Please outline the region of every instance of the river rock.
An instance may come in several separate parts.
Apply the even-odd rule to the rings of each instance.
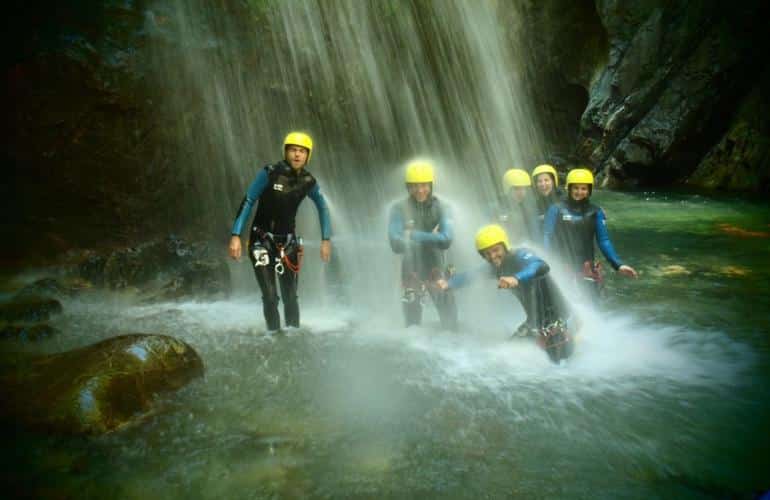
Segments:
[[[62,312],[62,305],[58,300],[47,298],[36,298],[32,297],[18,300],[0,305],[0,319],[9,322],[15,322],[19,321],[28,322],[36,322],[48,320],[51,316]]]
[[[138,421],[152,410],[157,394],[178,389],[204,373],[203,362],[193,348],[184,342],[169,336],[145,334],[129,334],[108,339],[89,346],[62,353],[37,357],[3,376],[0,383],[5,409],[13,419],[31,427],[63,433],[86,434],[98,434],[114,430]]]
[[[25,341],[36,341],[50,338],[59,331],[44,322],[40,324],[19,325],[17,324],[7,324],[0,326],[0,339],[9,339]]]

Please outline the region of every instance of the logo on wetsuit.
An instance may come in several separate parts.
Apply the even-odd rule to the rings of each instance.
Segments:
[[[277,183],[273,185],[273,189],[277,191],[283,191],[284,187],[282,184],[277,184]]]

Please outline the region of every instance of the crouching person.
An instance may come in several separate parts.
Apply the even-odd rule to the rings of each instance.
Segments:
[[[574,342],[567,328],[567,305],[550,277],[548,264],[527,248],[511,248],[507,233],[500,225],[486,225],[478,231],[475,242],[478,252],[489,264],[488,270],[497,280],[498,288],[510,290],[520,302],[526,314],[526,319],[515,332],[514,337],[533,337],[541,348],[545,349],[553,363],[568,358],[573,352]],[[438,280],[437,286],[444,289],[460,288],[468,284],[478,273],[471,271],[456,274],[448,280]]]

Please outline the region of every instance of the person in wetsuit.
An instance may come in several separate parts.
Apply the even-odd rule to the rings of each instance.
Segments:
[[[573,340],[567,328],[568,306],[549,274],[550,269],[547,263],[527,248],[512,248],[506,230],[500,225],[493,224],[482,227],[477,233],[475,241],[477,251],[490,265],[488,270],[497,280],[498,288],[511,290],[521,304],[526,314],[526,319],[517,329],[512,337],[533,337],[547,352],[552,361],[557,362],[570,356],[573,351]],[[465,286],[481,273],[475,270],[456,274],[447,280],[440,280],[437,285],[442,289],[453,289]]]
[[[564,192],[558,186],[558,174],[553,166],[547,164],[543,164],[538,166],[532,171],[531,176],[534,187],[534,195],[536,206],[537,216],[542,230],[544,223],[545,214],[550,206],[559,202],[564,198]],[[542,236],[537,241],[542,241]]]
[[[510,169],[503,175],[503,189],[505,194],[499,206],[497,220],[499,224],[516,234],[520,234],[525,239],[531,243],[539,243],[542,239],[542,229],[537,217],[537,213],[535,201],[531,186],[531,180],[529,174],[521,169]]]
[[[433,165],[427,162],[416,161],[407,165],[405,178],[408,197],[404,200],[395,204],[390,211],[388,229],[389,242],[393,252],[403,255],[401,271],[403,294],[402,300],[406,326],[420,325],[422,317],[422,301],[426,294],[430,296],[438,312],[442,328],[457,330],[457,311],[455,301],[450,291],[437,289],[430,284],[443,277],[447,271],[443,252],[451,246],[454,233],[453,224],[448,207],[433,195],[434,171]]]
[[[295,218],[299,206],[306,196],[310,197],[316,205],[320,221],[322,241],[320,248],[320,255],[323,262],[328,262],[331,255],[331,228],[328,208],[317,181],[305,167],[312,156],[313,144],[310,136],[301,132],[290,132],[284,140],[284,159],[261,169],[247,191],[233,223],[229,248],[229,255],[239,261],[242,251],[240,235],[255,203],[259,202],[252,222],[248,246],[248,251],[262,295],[264,317],[269,331],[280,330],[279,300],[276,284],[277,275],[284,304],[284,314],[286,327],[300,327],[300,314],[297,293],[298,278],[303,249],[301,241],[295,231]]]
[[[566,200],[551,206],[546,213],[544,224],[544,249],[555,250],[566,265],[569,272],[573,274],[583,286],[588,295],[594,302],[598,301],[602,280],[600,265],[594,259],[594,240],[598,245],[600,250],[612,267],[622,275],[637,278],[638,274],[632,267],[622,263],[610,240],[606,225],[606,218],[603,210],[590,202],[594,180],[590,170],[583,168],[570,170],[566,179],[567,195]]]

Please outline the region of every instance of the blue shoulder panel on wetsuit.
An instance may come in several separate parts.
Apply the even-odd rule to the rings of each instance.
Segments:
[[[522,269],[516,273],[514,275],[520,283],[525,283],[539,275],[546,273],[549,269],[547,264],[530,250],[525,248],[519,248],[514,253],[517,263],[522,266]]]
[[[595,231],[597,243],[601,251],[605,257],[616,271],[622,264],[610,240],[606,225],[606,217],[602,209],[600,207],[597,211],[595,219]]]
[[[545,215],[543,230],[543,243],[545,251],[551,250],[555,231],[558,219],[559,209],[560,211],[559,204],[554,204],[549,207]]]
[[[246,195],[242,202],[238,213],[233,224],[231,232],[232,235],[240,235],[255,203],[261,195],[268,183],[268,177],[267,170],[263,168],[260,170],[255,179],[248,188]]]
[[[310,191],[308,195],[314,203],[318,211],[320,226],[321,228],[322,240],[328,240],[331,236],[331,231],[330,216],[328,206],[323,195],[320,191],[320,185],[316,182],[315,186]]]

